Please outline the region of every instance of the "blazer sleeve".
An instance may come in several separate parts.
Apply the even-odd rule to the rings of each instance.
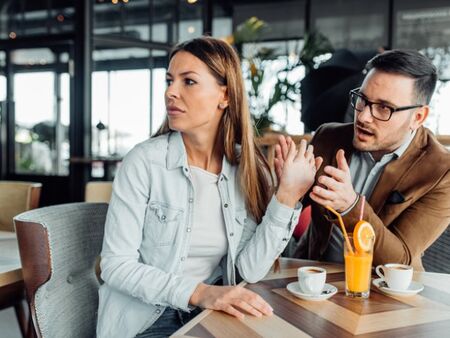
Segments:
[[[418,260],[420,263],[420,258],[422,254],[445,230],[449,224],[450,220],[450,172],[447,172],[435,186],[427,193],[403,210],[393,222],[387,226],[383,222],[377,215],[368,203],[366,203],[364,213],[364,219],[373,225],[376,235],[373,264],[375,265],[393,262],[408,264],[412,264]],[[355,207],[347,214],[343,218],[345,224],[352,225],[349,229],[350,231],[359,219],[360,200]]]

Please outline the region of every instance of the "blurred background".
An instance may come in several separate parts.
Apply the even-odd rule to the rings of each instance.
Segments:
[[[111,180],[123,156],[137,143],[146,139],[157,130],[165,115],[163,98],[168,51],[178,42],[206,34],[224,39],[235,46],[240,55],[255,127],[258,134],[281,132],[297,135],[313,132],[322,122],[352,120],[352,113],[348,108],[348,91],[359,86],[364,76],[363,69],[366,61],[384,49],[409,48],[418,50],[430,57],[439,69],[439,80],[427,125],[435,133],[443,136],[450,134],[450,12],[450,3],[446,0],[293,0],[289,1],[131,0],[0,0],[0,179],[43,182],[40,206],[83,200],[85,182],[96,180]]]

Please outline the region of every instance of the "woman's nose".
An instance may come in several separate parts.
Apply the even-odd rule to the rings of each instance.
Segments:
[[[172,82],[167,86],[165,94],[167,98],[175,98],[179,97],[179,93],[174,82]]]

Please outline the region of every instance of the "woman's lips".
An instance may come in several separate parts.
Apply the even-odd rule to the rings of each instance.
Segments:
[[[184,111],[177,107],[168,107],[167,110],[168,115],[173,116],[179,115],[183,113],[184,113]]]

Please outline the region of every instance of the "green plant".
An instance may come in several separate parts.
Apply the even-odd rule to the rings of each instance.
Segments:
[[[305,66],[305,72],[308,72],[316,66],[315,57],[333,51],[331,44],[325,36],[317,31],[305,35],[303,47],[297,46],[294,55],[276,57],[273,49],[263,47],[257,48],[256,44],[260,39],[262,33],[269,28],[265,22],[255,17],[251,17],[239,26],[228,41],[234,43],[242,61],[244,78],[246,82],[249,101],[250,110],[254,125],[256,134],[260,135],[273,127],[284,130],[286,124],[275,123],[270,114],[275,105],[282,103],[287,113],[288,106],[299,102],[300,94],[300,81],[289,76],[301,66]],[[254,51],[249,55],[243,57],[243,43],[254,43],[255,48],[249,48]],[[272,83],[275,77],[275,81],[271,87],[269,95],[266,94],[268,82]],[[273,68],[274,62],[278,65],[283,65],[275,70]]]

